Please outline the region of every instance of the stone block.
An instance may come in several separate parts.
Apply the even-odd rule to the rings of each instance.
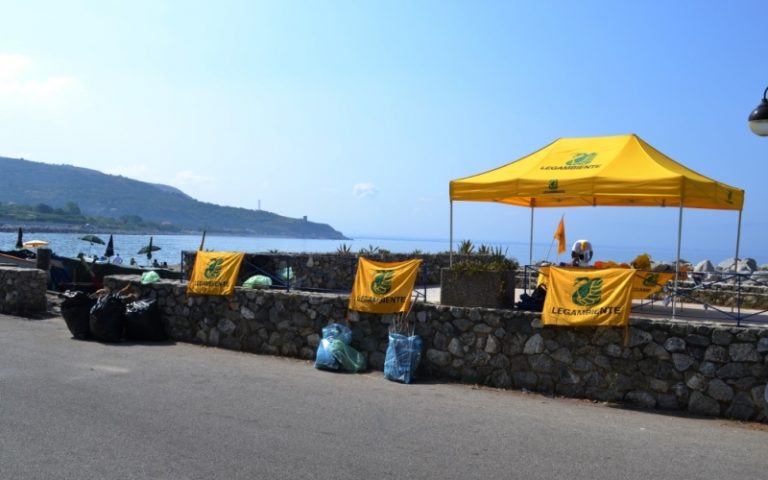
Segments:
[[[720,406],[718,402],[698,391],[694,391],[691,395],[688,402],[688,411],[695,414],[709,416],[720,416]]]
[[[714,329],[712,332],[712,341],[715,345],[726,346],[733,342],[733,334],[727,331],[720,329]]]
[[[709,381],[707,390],[707,394],[712,398],[718,401],[723,402],[729,402],[733,398],[734,394],[733,389],[720,379],[715,378]]]
[[[758,353],[754,344],[750,343],[734,343],[729,345],[728,350],[729,356],[732,361],[739,362],[758,362],[762,361],[762,356]]]
[[[551,357],[545,354],[538,354],[529,356],[528,361],[531,368],[534,372],[545,373],[553,373],[555,370],[555,364]]]
[[[450,365],[451,361],[451,355],[447,352],[442,351],[433,349],[428,349],[426,353],[426,357],[427,361],[439,367],[446,367]]]
[[[686,342],[682,338],[676,337],[670,337],[665,341],[664,346],[665,350],[671,353],[678,352],[685,352],[686,348]]]
[[[685,337],[686,343],[693,346],[706,347],[711,343],[710,339],[706,336],[697,334],[690,334]]]
[[[740,393],[734,396],[733,400],[726,410],[724,415],[727,417],[745,421],[752,419],[758,411],[755,404],[752,401],[749,395],[745,393]]]
[[[676,370],[680,372],[684,372],[695,364],[695,360],[690,356],[685,354],[679,353],[672,353],[672,362]]]
[[[645,391],[631,391],[626,394],[624,398],[626,402],[639,407],[649,409],[655,408],[657,404],[657,400],[652,393]]]
[[[528,339],[525,343],[523,350],[524,354],[528,355],[541,354],[544,350],[544,340],[542,336],[537,333]]]
[[[724,363],[728,361],[728,351],[721,346],[715,345],[710,345],[705,352],[704,359],[707,361],[719,363]]]

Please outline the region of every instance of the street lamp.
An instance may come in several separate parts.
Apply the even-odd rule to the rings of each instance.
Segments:
[[[768,95],[768,86],[764,92],[764,96],[761,102],[750,114],[748,119],[749,123],[749,126],[753,133],[760,136],[768,136],[768,100],[765,95]]]

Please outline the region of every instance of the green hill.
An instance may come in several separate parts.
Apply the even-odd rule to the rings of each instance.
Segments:
[[[54,165],[20,159],[0,157],[0,203],[36,206],[44,205],[53,209],[69,211],[75,203],[83,215],[98,217],[136,219],[152,224],[163,225],[171,229],[265,236],[276,236],[300,238],[345,239],[344,235],[328,225],[282,216],[266,211],[222,206],[198,201],[171,186],[143,182],[120,176],[109,175],[93,170],[66,165]],[[47,221],[55,221],[48,217]]]

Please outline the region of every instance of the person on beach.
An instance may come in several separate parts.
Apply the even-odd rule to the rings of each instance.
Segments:
[[[573,245],[571,250],[572,266],[581,267],[588,267],[593,255],[592,244],[587,240],[577,240]]]
[[[120,265],[123,263],[123,260],[118,253],[112,261],[113,264]]]

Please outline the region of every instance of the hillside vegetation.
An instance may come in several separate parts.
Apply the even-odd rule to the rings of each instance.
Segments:
[[[173,231],[206,231],[222,233],[303,238],[345,239],[344,235],[328,225],[281,216],[267,211],[221,206],[196,200],[173,187],[148,183],[83,168],[65,165],[53,165],[19,159],[0,157],[0,220],[4,223],[23,220],[73,224],[84,222],[98,225],[103,222],[113,222],[126,225],[127,230],[142,229]]]

